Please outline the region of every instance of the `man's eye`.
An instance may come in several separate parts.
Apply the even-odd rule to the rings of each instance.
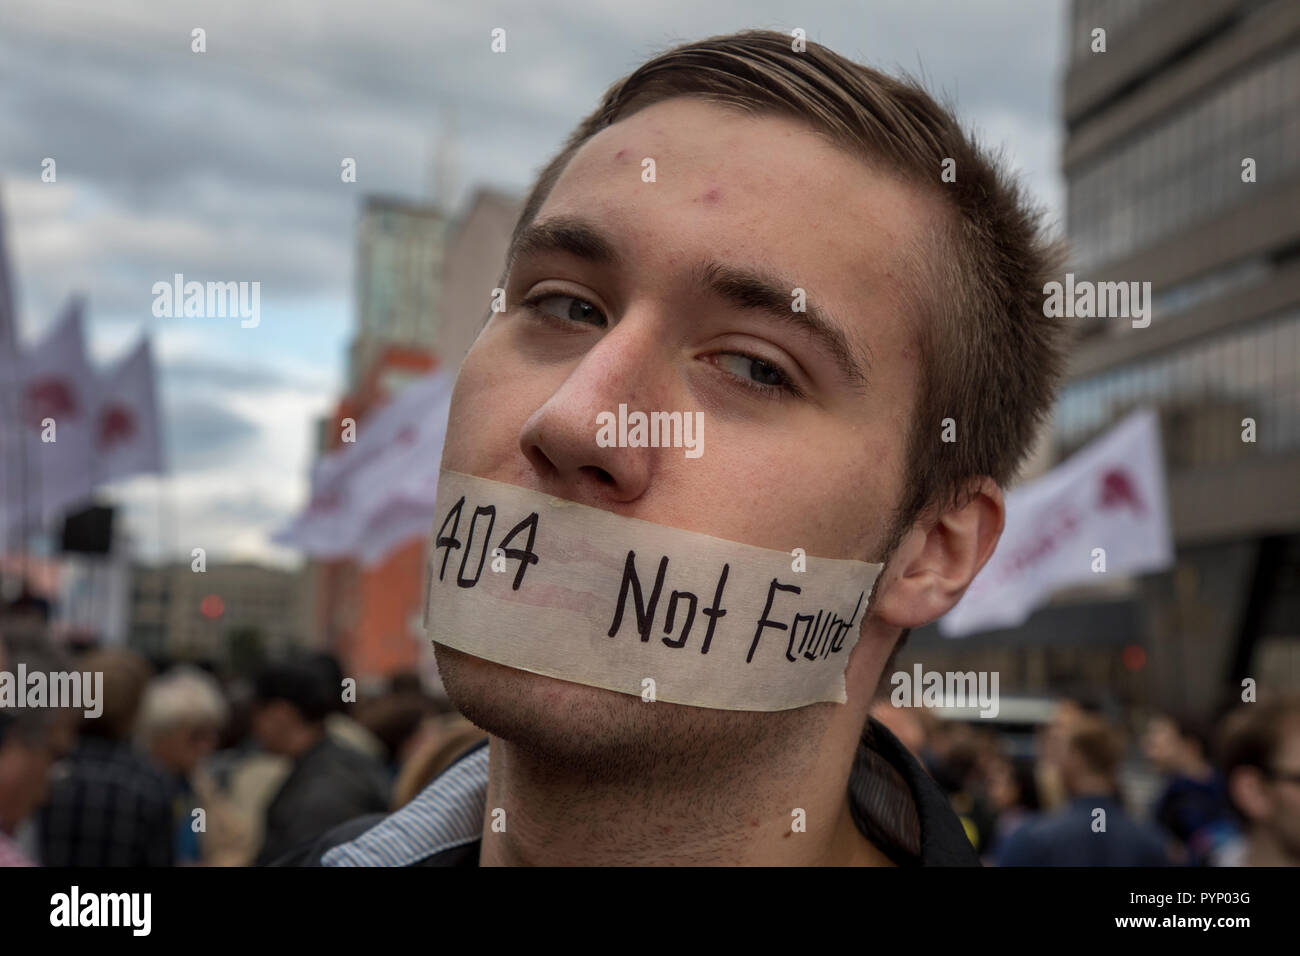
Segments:
[[[709,357],[711,361],[731,374],[744,386],[771,397],[781,397],[785,395],[799,396],[801,392],[792,379],[779,367],[762,359],[742,353],[718,353]]]
[[[544,293],[524,300],[522,304],[533,313],[570,321],[600,326],[605,324],[605,317],[598,308],[586,300],[569,295],[554,293]]]

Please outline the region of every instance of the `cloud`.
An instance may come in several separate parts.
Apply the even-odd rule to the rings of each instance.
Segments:
[[[173,359],[166,366],[164,376],[178,384],[192,387],[242,391],[263,391],[287,387],[322,394],[329,394],[331,384],[318,374],[314,376],[264,364],[237,365],[190,356]]]
[[[167,406],[165,418],[167,424],[166,445],[170,466],[178,472],[200,470],[209,464],[229,462],[231,450],[248,441],[255,440],[259,432],[256,424],[244,417],[212,404],[193,402],[183,402]]]

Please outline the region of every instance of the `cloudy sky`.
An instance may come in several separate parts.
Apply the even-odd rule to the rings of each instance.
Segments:
[[[804,0],[671,0],[622,4],[585,0],[449,3],[432,0],[196,0],[182,4],[169,0],[5,0],[0,5],[0,181],[24,342],[37,340],[73,291],[88,296],[88,331],[97,362],[111,361],[147,332],[160,360],[170,474],[165,481],[143,478],[119,488],[135,548],[144,557],[205,546],[211,558],[293,562],[267,538],[305,499],[313,422],[339,394],[353,318],[352,285],[354,238],[360,199],[368,192],[427,199],[438,130],[454,130],[457,175],[448,198],[455,209],[478,184],[520,193],[608,84],[673,43],[748,27],[803,28],[809,38],[877,68],[911,71],[955,103],[964,122],[1004,151],[1051,214],[1060,218],[1064,191],[1057,170],[1060,134],[1056,113],[1064,47],[1063,0]],[[244,330],[237,319],[153,318],[151,286],[177,273],[198,279],[261,282],[261,325]],[[340,158],[357,158],[358,183],[340,183]],[[491,30],[506,29],[507,52],[490,52]],[[191,52],[191,30],[206,30],[207,53]],[[41,182],[41,162],[56,160],[57,182]]]

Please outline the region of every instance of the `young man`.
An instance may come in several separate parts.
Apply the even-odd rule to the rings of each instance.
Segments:
[[[1098,716],[1080,716],[1067,732],[1059,769],[1068,802],[1056,812],[1026,823],[1012,834],[1001,849],[997,861],[999,866],[1082,866],[1087,867],[1166,866],[1169,862],[1162,833],[1154,826],[1131,818],[1125,809],[1119,791],[1119,771],[1124,752],[1124,740],[1119,730]]]
[[[1222,736],[1222,765],[1232,805],[1241,818],[1245,832],[1244,840],[1235,854],[1226,854],[1214,862],[1221,865],[1272,866],[1300,866],[1300,698],[1291,697],[1242,705],[1226,721]]]
[[[847,701],[763,712],[657,702],[518,669],[435,644],[440,673],[455,704],[491,736],[396,815],[357,822],[286,862],[338,865],[647,864],[974,864],[974,852],[935,785],[867,710],[902,635],[951,609],[993,550],[1003,525],[1002,485],[1012,477],[1049,405],[1060,362],[1057,325],[1043,317],[1040,292],[1054,264],[1021,197],[923,91],[777,33],[749,32],[687,44],[655,58],[612,87],[540,176],[515,230],[502,284],[506,309],[492,314],[461,369],[452,404],[443,467],[631,517],[769,549],[884,564],[845,670]],[[597,416],[620,407],[703,412],[709,428],[706,452],[693,459],[678,448],[612,447],[597,441]]]
[[[77,669],[89,673],[102,672],[102,713],[97,717],[81,716],[77,743],[65,762],[66,770],[51,785],[49,798],[38,815],[41,864],[56,867],[166,867],[174,865],[171,790],[166,774],[134,748],[132,739],[142,697],[153,670],[141,655],[123,648],[100,648],[78,659]]]
[[[36,865],[20,847],[16,836],[21,826],[29,820],[48,796],[50,776],[56,764],[70,752],[75,742],[78,712],[67,708],[15,706],[0,699],[0,867]],[[10,680],[24,668],[26,674],[67,672],[72,669],[71,663],[64,655],[41,643],[30,641],[14,641],[12,648],[0,637],[0,673],[7,673]]]
[[[389,806],[389,787],[380,763],[350,747],[335,741],[326,729],[326,719],[333,709],[333,689],[319,668],[304,662],[288,662],[267,667],[256,679],[253,735],[266,751],[292,760],[294,766],[266,807],[263,845],[256,862],[269,864],[298,845],[360,815],[381,811]]]
[[[1206,865],[1239,837],[1231,812],[1223,778],[1210,762],[1210,733],[1200,721],[1186,714],[1158,713],[1149,720],[1143,739],[1143,749],[1148,760],[1165,778],[1165,785],[1152,810],[1152,818],[1175,842],[1175,860],[1193,865]]]

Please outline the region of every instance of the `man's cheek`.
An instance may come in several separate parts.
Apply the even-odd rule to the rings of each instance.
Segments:
[[[450,409],[442,463],[442,467],[473,472],[478,463],[475,459],[482,453],[485,442],[499,427],[498,419],[493,408],[484,405],[485,393],[463,385],[465,377],[463,371],[454,393]]]
[[[482,474],[505,458],[519,454],[519,433],[531,410],[519,386],[521,379],[518,370],[502,363],[474,359],[472,353],[462,367],[453,392],[442,464],[444,468]]]

